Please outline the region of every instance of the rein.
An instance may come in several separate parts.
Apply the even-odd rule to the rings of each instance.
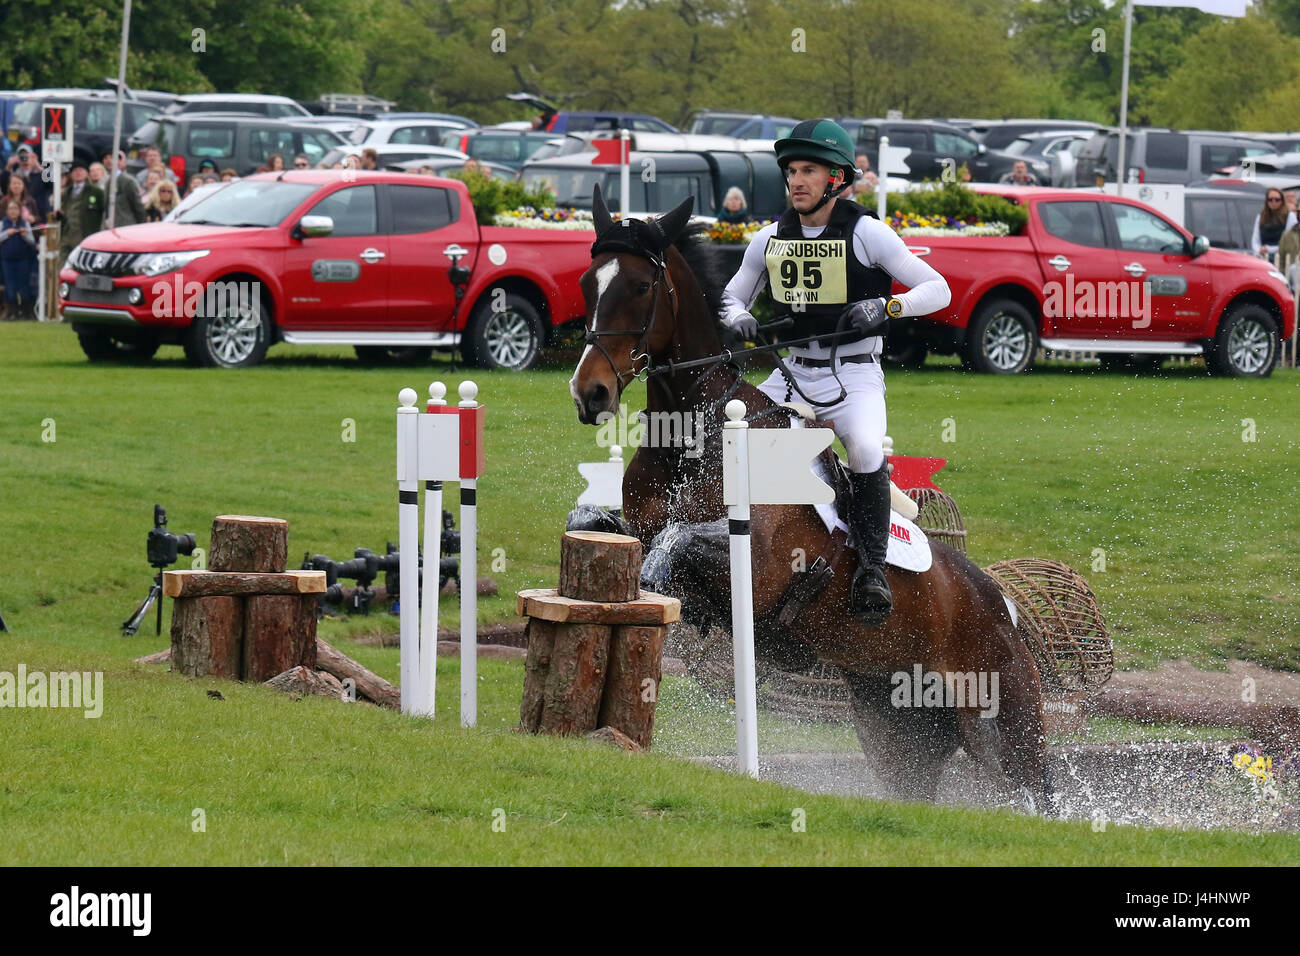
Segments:
[[[652,287],[652,294],[643,326],[639,332],[631,333],[621,329],[601,330],[594,329],[595,318],[593,314],[593,328],[585,331],[584,343],[595,347],[604,356],[615,376],[620,391],[634,379],[645,381],[650,367],[650,358],[646,350],[646,341],[654,325],[661,282],[665,284],[670,297],[672,314],[675,320],[677,313],[677,298],[663,258],[648,257],[655,269]],[[600,341],[600,335],[638,335],[638,341],[631,351],[632,364],[627,373],[621,372],[608,350]],[[636,362],[645,358],[646,364],[640,373],[636,369]]]

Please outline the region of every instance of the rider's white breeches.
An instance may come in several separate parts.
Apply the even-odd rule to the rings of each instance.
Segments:
[[[848,393],[844,400],[829,408],[812,406],[818,421],[829,421],[848,452],[850,469],[856,473],[875,472],[884,464],[883,441],[887,425],[883,370],[878,363],[839,364],[839,377]],[[839,394],[840,386],[829,368],[807,368],[786,360],[786,364],[796,379],[799,386],[809,398],[822,402],[832,402]],[[779,368],[758,387],[776,402],[784,402],[787,398],[787,380]],[[792,391],[790,397],[792,402],[803,402],[798,391]]]

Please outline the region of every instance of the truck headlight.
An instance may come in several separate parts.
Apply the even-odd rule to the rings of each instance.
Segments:
[[[209,249],[193,251],[156,253],[144,255],[135,263],[133,271],[138,275],[153,276],[177,270],[210,253]]]

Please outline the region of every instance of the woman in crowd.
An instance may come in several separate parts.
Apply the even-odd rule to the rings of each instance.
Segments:
[[[285,170],[285,162],[283,156],[278,153],[272,153],[267,156],[265,164],[269,172],[277,172]]]
[[[154,188],[149,197],[145,210],[146,222],[161,222],[179,203],[178,188],[168,180],[163,179]]]
[[[5,319],[15,319],[29,311],[33,304],[30,295],[29,279],[30,263],[37,245],[30,223],[24,219],[21,201],[8,197],[4,202],[4,216],[0,220],[0,270],[3,274]]]
[[[1261,257],[1272,259],[1278,253],[1278,245],[1284,232],[1297,224],[1297,215],[1287,209],[1285,197],[1281,189],[1273,187],[1267,190],[1264,205],[1254,224],[1250,248],[1256,251]]]
[[[744,192],[737,186],[732,186],[725,195],[722,210],[718,216],[718,221],[730,223],[745,223],[749,218]]]
[[[141,203],[147,205],[154,188],[164,177],[158,169],[148,169],[145,173],[140,193]]]

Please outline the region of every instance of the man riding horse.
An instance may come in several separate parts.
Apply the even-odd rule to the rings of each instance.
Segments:
[[[944,277],[909,251],[897,234],[847,193],[859,172],[855,167],[853,142],[842,127],[828,119],[803,121],[775,145],[776,158],[786,177],[791,204],[778,221],[761,229],[748,244],[741,267],[725,288],[721,322],[751,341],[761,332],[749,309],[766,286],[778,320],[791,319],[790,338],[829,337],[791,348],[788,369],[778,368],[759,388],[776,402],[789,402],[795,392],[814,409],[818,421],[829,421],[848,452],[853,494],[850,524],[860,557],[851,592],[853,609],[866,623],[879,624],[892,612],[893,600],[884,572],[890,522],[889,477],[882,446],[886,428],[885,384],[880,364],[884,327],[890,318],[931,314],[949,305],[950,292]],[[893,281],[911,290],[891,297]],[[844,334],[829,338],[839,328]]]

